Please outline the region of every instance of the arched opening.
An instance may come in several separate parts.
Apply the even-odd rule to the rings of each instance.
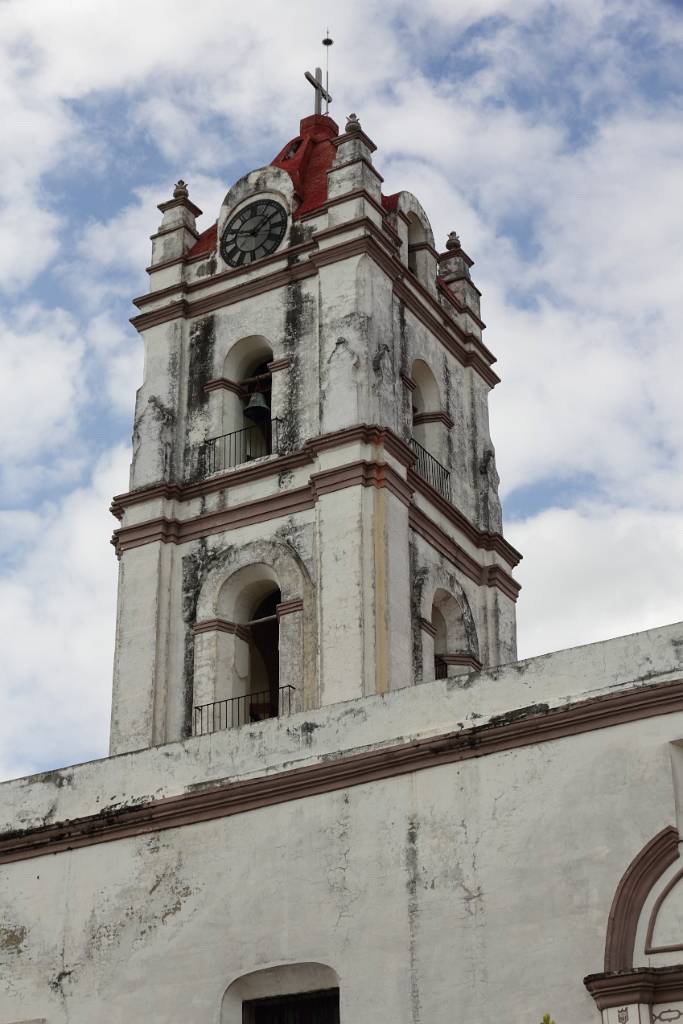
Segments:
[[[418,276],[418,260],[416,247],[427,241],[427,235],[424,227],[415,213],[411,212],[408,215],[408,266],[410,271],[416,276]]]
[[[222,435],[208,442],[209,456],[209,472],[228,469],[268,455],[277,450],[277,424],[273,422],[271,406],[272,392],[272,375],[269,366],[273,359],[273,351],[267,340],[259,335],[240,339],[229,351],[224,362],[223,375]]]
[[[451,496],[450,473],[440,460],[442,450],[445,450],[447,424],[451,422],[442,410],[439,388],[435,377],[429,366],[422,359],[416,359],[412,365],[411,376],[414,386],[412,393],[412,434],[411,445],[416,456],[415,468],[419,474],[444,497],[450,500]]]
[[[279,703],[279,629],[276,609],[281,600],[280,589],[276,588],[260,601],[253,610],[246,625],[249,630],[249,659],[250,663],[248,692],[251,697],[249,712],[251,722],[277,716]]]
[[[279,634],[277,606],[281,601],[280,586],[272,570],[263,564],[244,567],[226,581],[218,596],[218,612],[222,619],[232,624],[234,631],[234,670],[237,677],[239,692],[232,698],[235,705],[231,710],[231,719],[237,719],[235,725],[277,716],[279,705]]]
[[[449,669],[454,667],[458,670],[466,670],[471,667],[472,657],[465,622],[463,608],[453,595],[442,589],[437,589],[434,595],[431,612],[431,622],[434,639],[434,670],[436,679],[448,677]]]
[[[270,967],[244,975],[232,982],[222,997],[220,1019],[221,1024],[339,1024],[340,981],[336,972],[327,965],[311,962],[304,962]]]

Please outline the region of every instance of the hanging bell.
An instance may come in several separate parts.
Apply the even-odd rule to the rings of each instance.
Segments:
[[[270,407],[264,394],[260,392],[255,392],[250,396],[249,401],[244,410],[244,416],[255,423],[262,423],[271,419],[271,412]]]

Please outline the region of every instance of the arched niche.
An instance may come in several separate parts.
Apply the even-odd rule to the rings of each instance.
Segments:
[[[277,965],[242,975],[230,984],[222,997],[219,1018],[220,1024],[243,1024],[244,1016],[243,1006],[255,1000],[272,998],[278,996],[287,996],[340,989],[339,977],[334,969],[324,964],[315,962],[298,963]]]
[[[229,551],[230,558],[209,572],[199,595],[194,633],[194,684],[195,732],[209,732],[297,710],[301,702],[304,679],[304,606],[311,607],[311,582],[304,566],[289,546],[278,541],[257,541]]]
[[[422,679],[427,680],[449,676],[481,668],[479,641],[475,621],[466,595],[454,574],[447,571],[442,565],[423,566],[416,574],[419,590],[417,602],[418,619],[415,624],[414,641],[417,646],[415,653]]]
[[[403,261],[421,285],[434,294],[436,293],[437,255],[434,246],[434,234],[427,214],[417,198],[411,192],[401,191],[396,195],[396,209],[391,220],[401,239],[401,253]]]
[[[465,613],[466,598],[458,599],[450,592],[440,587],[435,590],[432,601],[430,620],[433,630],[434,658],[434,672],[436,679],[471,669],[474,661],[478,661],[478,651],[473,650],[472,633],[466,626]]]

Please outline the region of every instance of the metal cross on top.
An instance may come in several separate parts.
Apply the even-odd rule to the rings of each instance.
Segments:
[[[332,97],[322,83],[322,72],[321,68],[315,68],[315,76],[309,72],[305,72],[305,77],[315,89],[315,108],[314,112],[317,116],[322,114],[322,99],[326,100],[326,110],[332,100]]]

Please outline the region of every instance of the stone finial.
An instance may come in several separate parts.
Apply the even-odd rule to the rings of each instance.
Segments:
[[[173,191],[173,198],[175,199],[188,198],[189,194],[189,190],[187,184],[181,178],[176,184]]]
[[[448,236],[446,243],[446,247],[448,251],[453,251],[461,249],[461,243],[459,237],[455,231],[451,231]]]
[[[347,121],[345,127],[345,132],[358,132],[362,130],[360,122],[356,114],[352,113],[348,115]]]

